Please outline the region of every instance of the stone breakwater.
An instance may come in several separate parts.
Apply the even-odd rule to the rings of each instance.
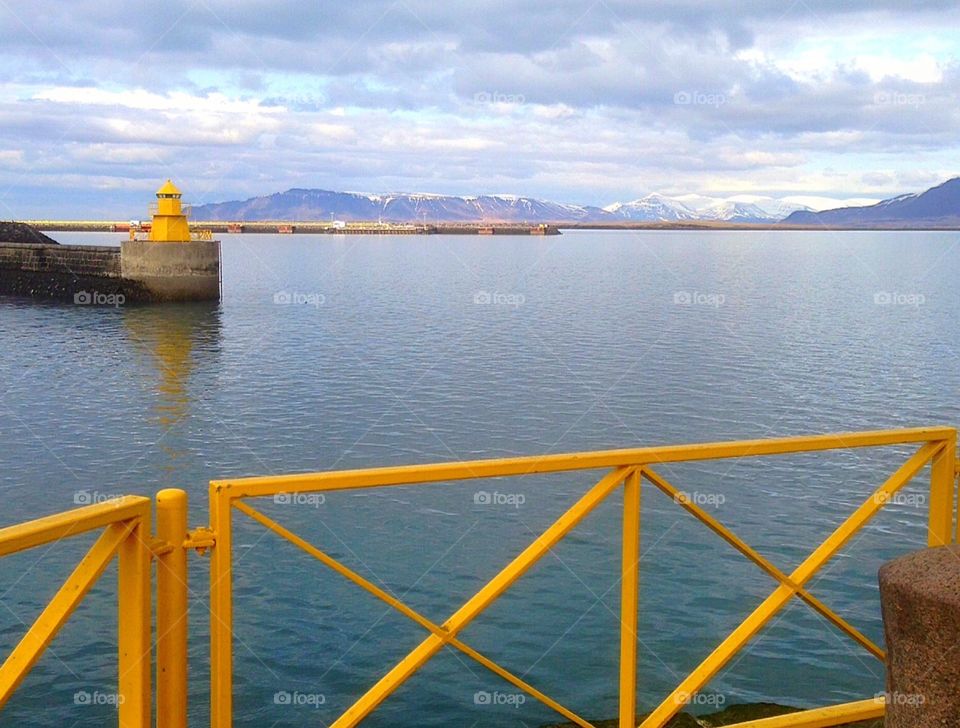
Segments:
[[[29,225],[22,223],[0,221],[0,241],[15,243],[57,244],[56,241],[43,234],[37,229]]]
[[[78,296],[83,301],[84,295],[123,296],[125,300],[141,300],[143,292],[139,286],[127,285],[121,277],[120,249],[96,246],[66,246],[30,243],[0,243],[0,294],[29,297],[68,300]]]
[[[146,241],[124,241],[121,247],[60,245],[28,226],[5,223],[0,229],[0,295],[69,300],[82,304],[104,303],[114,305],[130,302],[157,302],[218,300],[220,296],[220,249],[218,241],[194,241],[187,243],[153,243]]]

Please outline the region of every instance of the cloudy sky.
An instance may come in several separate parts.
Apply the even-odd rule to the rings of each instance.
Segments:
[[[160,180],[172,176],[194,203],[241,198],[297,187],[368,191],[420,191],[456,194],[513,193],[591,205],[633,199],[649,192],[877,199],[930,186],[960,173],[960,9],[955,2],[867,0],[750,1],[532,0],[370,0],[293,2],[254,0],[168,0],[159,4],[114,0],[0,0],[0,218],[140,216]]]

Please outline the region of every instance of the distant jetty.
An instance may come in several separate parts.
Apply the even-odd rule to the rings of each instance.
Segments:
[[[505,222],[451,223],[422,224],[418,223],[346,222],[286,221],[266,221],[204,222],[191,222],[191,229],[195,231],[207,231],[211,233],[309,234],[370,235],[493,235],[549,236],[562,234],[556,224],[534,224]],[[150,224],[137,221],[75,221],[31,220],[25,222],[36,229],[49,232],[110,232],[149,231]]]

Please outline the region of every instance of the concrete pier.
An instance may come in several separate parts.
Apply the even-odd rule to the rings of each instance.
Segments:
[[[153,301],[184,301],[219,300],[221,291],[220,256],[220,242],[213,240],[201,240],[177,243],[156,243],[145,240],[129,240],[122,243],[120,257],[122,279],[141,285]]]

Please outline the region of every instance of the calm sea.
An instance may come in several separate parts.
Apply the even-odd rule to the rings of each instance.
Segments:
[[[149,495],[166,486],[190,491],[193,526],[207,523],[206,486],[212,478],[847,430],[959,423],[960,250],[956,233],[581,232],[549,238],[471,237],[223,236],[224,296],[221,305],[98,307],[0,298],[0,523],[6,525],[123,493]],[[325,726],[425,636],[421,629],[238,513],[235,588],[236,726]],[[328,495],[324,503],[262,504],[266,512],[440,623],[602,475],[595,472]],[[587,717],[613,717],[617,709],[619,497],[613,497],[466,630],[464,640]],[[643,497],[639,703],[651,708],[771,591],[773,582],[663,496],[645,487]],[[695,464],[662,471],[783,569],[794,566],[898,465],[906,449]],[[711,683],[697,712],[723,704],[764,700],[804,706],[869,697],[883,689],[882,665],[800,603],[787,609]],[[100,726],[112,719],[116,672],[115,568],[105,575],[1,714],[0,726]],[[538,726],[555,716],[456,651],[444,651],[386,702],[369,721],[374,726]],[[924,544],[924,479],[918,478],[904,501],[887,509],[814,580],[812,591],[876,640],[882,639],[875,580],[882,561]],[[81,538],[0,561],[0,654],[8,653],[92,540]],[[207,726],[207,558],[191,558],[191,726]],[[62,234],[64,243],[117,242],[117,236]]]

